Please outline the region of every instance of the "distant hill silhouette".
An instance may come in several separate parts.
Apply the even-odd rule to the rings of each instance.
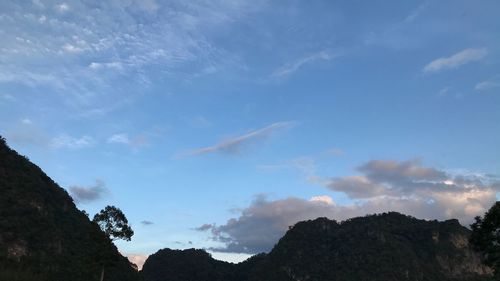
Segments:
[[[7,146],[4,139],[0,138],[0,281],[82,281],[99,280],[102,264],[106,262],[105,281],[135,281],[141,278],[145,281],[325,281],[466,281],[490,280],[491,270],[480,263],[479,258],[468,245],[469,230],[459,224],[456,219],[442,222],[421,220],[394,212],[351,219],[340,223],[324,218],[301,222],[294,225],[268,254],[259,254],[242,263],[235,264],[214,260],[206,251],[191,249],[182,251],[165,249],[159,251],[148,258],[139,276],[125,257],[121,256],[111,240],[82,212],[77,209],[68,193],[51,180],[41,169]]]
[[[152,281],[161,281],[165,280],[172,281],[198,280],[209,281],[218,281],[247,280],[249,274],[255,267],[257,263],[261,262],[265,255],[262,254],[254,256],[244,262],[237,264],[230,263],[213,259],[209,253],[199,249],[174,250],[168,249],[163,249],[148,257],[141,272],[143,280]]]
[[[13,281],[29,280],[38,281],[83,281],[98,280],[101,270],[102,260],[107,262],[105,280],[127,281],[138,280],[138,275],[126,258],[120,255],[117,249],[108,237],[101,231],[97,225],[91,222],[85,214],[78,210],[67,192],[51,180],[42,170],[27,159],[8,147],[4,139],[0,137],[0,280]]]
[[[203,251],[191,249],[183,251],[161,250],[149,257],[143,268],[142,275],[145,281],[175,281],[179,280],[201,281],[210,280],[227,281],[289,281],[293,280],[310,281],[400,281],[404,280],[419,281],[427,281],[490,280],[491,270],[480,263],[479,257],[471,249],[468,244],[469,230],[459,224],[457,220],[450,220],[442,222],[421,220],[393,212],[384,214],[356,218],[340,223],[324,218],[300,222],[291,228],[272,250],[269,254],[262,254],[240,264],[233,264],[216,261]]]

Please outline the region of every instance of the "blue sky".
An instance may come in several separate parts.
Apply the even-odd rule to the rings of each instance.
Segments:
[[[496,1],[165,1],[154,0],[76,1],[33,1],[4,1],[0,2],[0,132],[11,146],[35,162],[74,197],[78,207],[93,214],[109,203],[120,207],[129,218],[136,233],[131,243],[118,242],[119,249],[137,261],[161,248],[206,248],[216,257],[236,262],[257,252],[269,250],[286,229],[296,221],[322,216],[340,220],[358,215],[394,210],[429,219],[459,218],[465,225],[496,201],[500,168],[500,22],[498,15],[500,4]]]

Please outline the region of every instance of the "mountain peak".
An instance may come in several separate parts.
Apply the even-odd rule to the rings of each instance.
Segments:
[[[191,249],[183,251],[162,250],[149,257],[142,272],[145,281],[209,280],[240,281],[348,281],[352,280],[389,281],[409,280],[414,281],[474,281],[485,280],[491,276],[491,270],[480,263],[479,257],[468,245],[469,230],[459,224],[457,220],[449,220],[441,222],[423,220],[395,212],[390,212],[349,219],[341,222],[322,217],[311,220],[299,222],[292,226],[268,254],[260,254],[240,264],[230,264],[214,260],[204,251]]]
[[[137,280],[137,273],[131,266],[127,259],[119,254],[118,250],[107,236],[84,213],[77,209],[72,199],[66,191],[60,187],[38,167],[27,159],[8,147],[4,139],[0,137],[0,280],[75,280],[98,280],[103,264],[106,264],[106,280]]]

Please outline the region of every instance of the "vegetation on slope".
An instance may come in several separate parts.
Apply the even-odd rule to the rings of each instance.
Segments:
[[[472,229],[472,233],[470,237],[470,241],[474,248],[480,252],[485,263],[494,269],[494,274],[495,280],[500,280],[500,201],[497,202],[487,211],[483,217],[477,216],[474,223],[471,225]]]
[[[396,213],[383,214],[351,219],[340,223],[324,218],[298,223],[290,229],[269,254],[261,254],[240,264],[229,264],[213,260],[206,252],[194,249],[183,251],[162,250],[148,258],[142,272],[145,281],[209,280],[228,281],[288,281],[295,280],[308,281],[364,281],[397,281],[408,280],[415,281],[488,280],[491,276],[491,270],[480,263],[479,256],[471,250],[468,244],[469,230],[459,224],[457,220],[449,220],[444,222],[420,220]]]
[[[491,270],[481,264],[478,255],[471,250],[468,244],[469,230],[459,224],[457,220],[449,220],[444,222],[420,220],[397,213],[382,214],[351,219],[340,223],[324,218],[298,223],[281,239],[257,270],[250,280],[312,280],[316,281],[327,280],[416,280],[482,280],[490,276]]]
[[[173,281],[196,280],[212,281],[223,280],[234,280],[232,264],[225,262],[212,259],[208,253],[202,250],[191,249],[183,250],[162,249],[153,255],[145,263],[142,271],[142,275],[145,280],[154,281],[166,280]]]
[[[68,193],[51,180],[42,170],[27,159],[8,147],[4,139],[0,137],[0,280],[14,281],[19,280],[53,281],[58,280],[99,280],[103,263],[106,263],[107,273],[105,280],[118,280],[123,281],[138,280],[138,275],[126,258],[120,255],[117,249],[108,237],[100,230],[98,225],[90,221],[86,215],[77,209]]]
[[[468,243],[471,231],[459,224],[457,220],[449,220],[444,222],[420,220],[396,213],[388,213],[351,219],[340,223],[324,218],[298,223],[290,229],[269,254],[259,254],[240,264],[233,264],[215,260],[205,251],[192,249],[182,251],[164,249],[149,257],[144,266],[141,274],[145,281],[287,281],[292,280],[311,281],[394,280],[429,281],[488,280],[492,275],[491,269],[481,264],[479,256],[472,250]],[[0,280],[18,281],[99,280],[102,269],[106,268],[105,280],[139,280],[138,274],[124,257],[120,255],[108,236],[82,212],[77,209],[70,196],[35,165],[8,147],[0,136]],[[498,216],[491,215],[479,221],[477,228],[490,235],[489,221],[498,222]],[[489,240],[495,248],[496,235]],[[491,258],[491,252],[487,248],[486,255]],[[481,237],[471,240],[484,242]]]

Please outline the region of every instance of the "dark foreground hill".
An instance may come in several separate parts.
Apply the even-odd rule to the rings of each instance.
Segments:
[[[40,168],[33,164],[26,158],[18,154],[7,146],[4,139],[0,138],[0,280],[17,281],[25,280],[42,281],[81,281],[99,280],[102,264],[106,262],[105,281],[121,281],[138,280],[138,274],[132,267],[126,258],[120,255],[117,249],[110,240],[87,216],[76,208],[70,196],[47,176]]]
[[[176,250],[167,249],[163,249],[148,257],[141,272],[143,280],[152,281],[184,281],[188,280],[193,281],[242,281],[247,280],[251,271],[261,262],[265,256],[264,254],[254,256],[242,263],[236,264],[221,261],[213,259],[208,252],[198,249]]]
[[[149,257],[144,266],[142,274],[145,281],[175,281],[179,280],[206,281],[289,281],[293,280],[310,281],[400,281],[404,280],[419,281],[428,281],[489,280],[491,273],[490,269],[480,264],[480,260],[468,245],[469,230],[459,224],[457,220],[450,220],[442,222],[420,220],[397,213],[383,214],[357,218],[340,223],[324,218],[298,223],[286,233],[269,254],[262,254],[240,264],[233,264],[217,261],[201,250],[188,250],[182,251],[162,250]]]

